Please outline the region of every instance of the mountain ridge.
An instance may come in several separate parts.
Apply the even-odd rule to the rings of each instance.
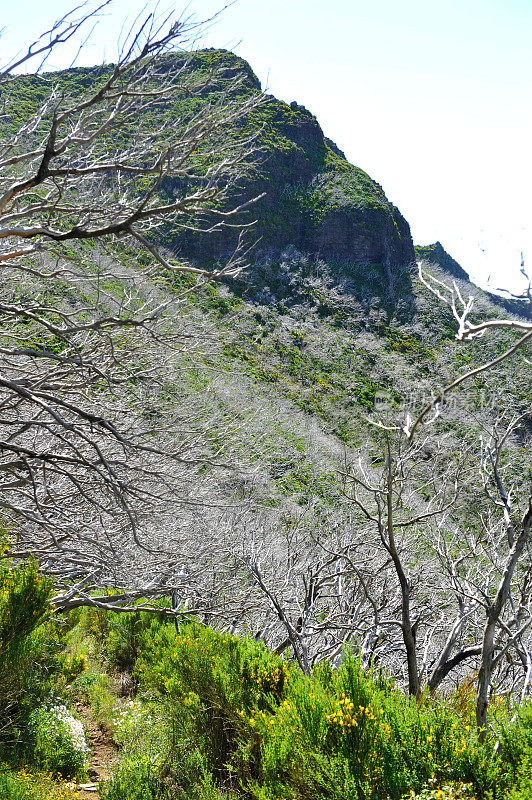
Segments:
[[[403,269],[416,259],[409,225],[397,207],[388,200],[381,186],[360,168],[349,163],[340,149],[325,136],[316,117],[308,110],[294,101],[289,104],[265,94],[263,101],[245,120],[239,132],[258,137],[255,163],[244,181],[237,187],[238,199],[244,202],[258,195],[265,195],[242,219],[248,222],[255,217],[254,238],[259,240],[259,249],[282,251],[288,244],[316,256],[350,261],[355,271],[367,266],[373,268],[380,293],[394,293],[394,271]],[[186,65],[203,84],[194,95],[153,114],[148,124],[156,126],[171,114],[174,124],[184,124],[200,105],[218,97],[229,88],[243,97],[260,90],[260,83],[248,62],[227,50],[207,49],[196,51],[191,55],[169,54],[161,57],[161,63],[176,71]],[[113,65],[78,67],[42,75],[19,75],[8,88],[23,113],[38,105],[52,85],[75,97],[104,79]],[[221,258],[234,248],[236,233],[230,229],[222,229],[205,236],[187,233],[171,234],[168,245],[182,257],[198,261]],[[179,190],[179,179],[166,179],[164,191]],[[16,127],[16,112],[11,122]]]

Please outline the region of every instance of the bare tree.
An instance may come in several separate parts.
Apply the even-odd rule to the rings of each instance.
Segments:
[[[429,656],[434,658],[434,649],[439,646],[433,635],[438,612],[438,601],[442,600],[442,586],[434,569],[433,542],[440,526],[448,522],[449,513],[455,506],[459,492],[458,476],[461,466],[461,459],[441,457],[443,439],[433,442],[426,438],[417,442],[410,442],[400,435],[392,436],[387,430],[384,434],[384,456],[382,468],[376,468],[361,457],[345,473],[347,496],[362,513],[375,548],[383,552],[384,562],[378,566],[378,571],[394,577],[397,589],[396,598],[389,594],[389,605],[384,614],[379,615],[378,626],[380,630],[399,630],[402,643],[402,651],[405,659],[409,692],[415,696],[420,694]],[[427,631],[422,664],[419,655],[419,642],[424,627]]]
[[[477,502],[473,511],[460,525],[456,523],[439,537],[437,548],[442,575],[447,576],[449,589],[458,601],[458,612],[452,624],[444,647],[429,679],[429,687],[433,692],[440,680],[464,662],[472,659],[479,665],[476,677],[476,718],[481,739],[486,738],[488,706],[494,679],[500,691],[525,697],[529,692],[531,676],[531,663],[529,630],[532,623],[529,595],[532,567],[529,557],[529,544],[532,515],[530,504],[530,486],[520,485],[505,446],[524,420],[522,414],[503,425],[496,425],[482,448],[480,479],[487,503]]]
[[[532,571],[529,558],[517,568],[524,554],[528,555],[532,514],[532,497],[530,486],[520,485],[510,475],[510,470],[504,466],[504,445],[530,414],[516,416],[503,428],[502,435],[496,426],[485,447],[482,468],[483,485],[487,496],[497,510],[497,514],[489,527],[491,551],[488,555],[492,565],[484,572],[482,583],[478,582],[476,588],[477,602],[486,614],[481,633],[480,662],[477,681],[476,702],[476,719],[482,740],[486,737],[488,705],[494,671],[503,664],[504,655],[512,663],[509,653],[513,650],[517,653],[522,695],[526,693],[531,677],[531,666],[530,646],[526,635],[532,621],[528,594]],[[507,688],[515,691],[515,682]],[[486,565],[487,560],[484,556],[481,561]]]
[[[362,534],[357,541],[352,535],[347,541],[340,521],[331,517],[326,524],[319,524],[309,508],[307,512],[285,530],[281,540],[278,531],[272,535],[265,527],[248,531],[243,546],[242,565],[252,574],[257,596],[266,600],[266,606],[257,604],[255,616],[259,622],[260,636],[279,654],[290,648],[294,659],[306,674],[310,674],[312,666],[327,657],[334,662],[349,641],[355,644],[362,639],[371,625],[372,609],[367,607],[367,588],[364,582],[364,560],[360,551]]]
[[[156,554],[154,565],[161,573],[152,594],[162,593],[162,586],[178,586],[179,551],[139,533],[139,523],[172,498],[197,508],[204,498],[187,493],[187,469],[217,455],[200,448],[197,435],[167,399],[173,378],[171,352],[191,334],[171,318],[179,313],[180,294],[158,291],[151,278],[186,273],[197,283],[241,271],[245,252],[242,234],[251,223],[244,213],[253,201],[235,200],[239,180],[251,168],[256,140],[246,120],[261,100],[260,93],[246,86],[244,76],[213,69],[194,70],[190,48],[200,29],[194,21],[149,13],[134,25],[120,46],[116,63],[83,72],[87,79],[69,89],[59,73],[42,73],[47,57],[65,42],[77,39],[106,3],[91,11],[82,7],[65,16],[0,72],[0,261],[4,267],[0,299],[0,504],[7,527],[16,538],[11,551],[15,555],[36,554],[51,573],[64,580],[63,605],[76,594],[89,603],[93,588],[112,583],[127,590],[125,562],[134,563],[139,546]],[[184,231],[210,233],[233,227],[239,244],[209,271],[196,266],[160,246]],[[20,104],[20,92],[36,82],[43,100],[37,107]],[[137,586],[116,595],[116,602],[125,604],[139,595]],[[36,74],[28,77],[15,71],[35,64]],[[169,436],[172,425],[184,433]]]
[[[444,400],[461,385],[482,374],[494,370],[528,345],[532,340],[532,322],[521,318],[507,319],[499,318],[474,322],[470,319],[474,306],[474,298],[470,295],[465,299],[456,281],[450,285],[423,271],[420,264],[419,269],[419,277],[424,286],[451,310],[454,319],[458,326],[456,337],[457,341],[467,341],[484,336],[492,331],[499,330],[516,332],[520,336],[495,357],[486,361],[460,375],[454,380],[434,393],[433,397],[421,411],[413,417],[407,415],[403,425],[403,431],[410,440],[420,425],[433,423],[438,417]],[[516,299],[524,300],[529,296],[530,286],[528,292]]]
[[[532,525],[532,491],[526,480],[516,480],[516,474],[522,474],[522,468],[512,475],[507,463],[507,445],[516,432],[525,426],[531,412],[527,410],[501,425],[505,418],[496,421],[487,442],[483,443],[481,465],[481,480],[486,496],[497,510],[498,516],[484,514],[479,516],[480,529],[471,537],[463,537],[458,558],[449,558],[450,549],[446,543],[440,552],[460,601],[460,613],[448,638],[448,652],[452,649],[468,618],[476,622],[472,635],[477,642],[460,650],[449,663],[458,664],[462,658],[480,657],[476,686],[476,720],[481,740],[487,736],[487,714],[494,673],[504,667],[504,657],[512,667],[513,678],[509,678],[509,670],[502,669],[505,691],[514,691],[520,684],[522,697],[528,692],[532,675],[530,647],[526,634],[532,622],[529,603],[529,586],[531,575],[529,552],[530,529]],[[516,354],[522,354],[524,366],[531,364],[525,353],[532,336],[529,305],[531,299],[530,282],[522,261],[521,272],[529,282],[528,289],[516,299],[525,302],[526,318],[471,320],[474,307],[474,297],[465,298],[455,281],[450,285],[419,269],[420,279],[427,288],[449,307],[458,326],[456,337],[461,342],[488,335],[498,330],[517,332],[518,337],[503,348],[500,354],[465,372],[436,394],[415,418],[407,418],[403,431],[408,439],[412,438],[420,426],[436,420],[446,396],[471,379],[485,372],[493,371]],[[517,653],[517,678],[510,653],[512,649]],[[442,663],[437,663],[436,672],[446,669]],[[476,612],[483,610],[484,620]],[[470,605],[466,611],[465,597]]]

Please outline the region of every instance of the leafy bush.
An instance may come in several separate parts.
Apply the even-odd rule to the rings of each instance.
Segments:
[[[143,755],[154,761],[163,753],[169,750],[173,737],[166,718],[161,717],[160,710],[155,704],[143,703],[138,700],[133,700],[128,702],[126,706],[115,712],[114,732],[113,739],[121,748],[126,757],[133,758]]]
[[[457,696],[454,702],[423,698],[416,702],[381,675],[364,670],[349,652],[336,673],[325,663],[309,678],[254,640],[234,638],[189,623],[180,636],[169,626],[152,629],[139,646],[137,665],[142,687],[157,694],[169,718],[180,724],[201,751],[217,782],[235,784],[259,800],[285,799],[310,800],[322,796],[363,800],[399,800],[412,791],[427,797],[464,797],[473,792],[476,797],[503,796],[517,772],[492,755],[488,746],[479,746],[470,705]]]
[[[499,735],[500,745],[499,757],[504,761],[517,778],[516,784],[509,796],[509,800],[528,800],[532,795],[532,704],[529,700],[519,707],[514,715],[508,721],[503,721]]]
[[[412,699],[379,672],[363,669],[353,653],[346,652],[340,668],[334,672],[326,661],[308,678],[291,662],[276,655],[255,639],[230,636],[191,622],[183,623],[180,635],[172,623],[149,614],[89,621],[90,614],[76,615],[78,626],[96,625],[88,640],[90,666],[75,677],[72,687],[85,693],[94,711],[105,688],[105,715],[124,759],[113,776],[100,790],[107,800],[174,800],[177,796],[195,800],[217,800],[238,795],[261,800],[314,800],[320,796],[335,800],[470,800],[525,800],[532,790],[532,704],[523,705],[516,716],[506,700],[494,698],[492,724],[499,742],[494,753],[492,741],[480,747],[476,734],[470,683],[442,699]],[[63,709],[41,707],[29,715],[27,748],[40,768],[66,775],[78,774],[84,767],[84,747],[72,737],[72,717]],[[112,679],[98,671],[104,663],[113,668],[126,662],[139,678],[139,691],[135,699],[122,706],[112,691]],[[54,657],[70,680],[82,667],[78,633],[70,629],[67,653]],[[12,794],[13,800],[26,800],[26,794]]]
[[[159,760],[155,761],[146,756],[140,756],[124,760],[120,765],[114,776],[101,787],[101,796],[107,800],[173,800],[178,797],[185,797],[189,800],[222,800],[229,797],[234,798],[234,794],[229,795],[215,785],[199,753],[181,750],[182,761],[177,760],[178,751],[173,753],[174,758],[168,763],[161,764]]]
[[[156,762],[155,763],[147,756],[124,760],[121,764],[113,778],[103,787],[103,797],[107,800],[170,800],[169,792],[165,788],[161,780],[159,769],[160,765]]]
[[[520,765],[519,776],[517,784],[508,796],[508,800],[529,800],[532,796],[532,760],[527,756]]]
[[[157,800],[186,796],[188,800],[206,800],[224,797],[224,793],[215,786],[205,758],[189,735],[186,719],[178,726],[172,716],[163,713],[160,704],[133,700],[117,714],[114,730],[114,739],[122,748],[123,760],[112,778],[103,788],[103,796],[111,800]]]
[[[439,788],[429,788],[425,789],[418,794],[411,793],[408,800],[469,800],[474,798],[469,785],[457,783],[458,784],[446,785]]]
[[[251,778],[255,772],[259,741],[252,719],[253,711],[273,710],[283,698],[288,671],[287,665],[258,642],[218,633],[189,623],[180,637],[171,626],[154,627],[143,640],[142,654],[137,661],[137,669],[145,686],[155,689],[165,704],[169,715],[181,722],[188,717],[191,736],[199,743],[215,776],[223,779],[231,768],[227,765],[236,758],[239,762],[238,776]],[[246,758],[240,758],[241,751],[246,753]]]
[[[73,688],[77,696],[82,698],[90,707],[92,717],[96,720],[101,728],[110,732],[114,732],[114,726],[116,707],[118,702],[116,694],[113,690],[111,678],[91,666],[82,673],[76,681]]]
[[[119,618],[115,620],[110,620],[109,628],[105,643],[105,653],[111,665],[120,670],[124,670],[131,671],[134,667],[137,656],[137,648],[138,636],[143,627],[143,620],[140,614],[126,614],[124,615],[115,615]]]
[[[0,562],[0,744],[15,741],[17,734],[17,727],[23,714],[36,705],[47,690],[49,676],[52,670],[53,650],[53,637],[43,624],[47,620],[49,612],[48,600],[52,583],[40,573],[35,563],[27,562],[15,567]]]
[[[143,633],[161,625],[173,625],[172,621],[157,620],[152,613],[142,612],[125,614],[109,612],[102,618],[99,613],[86,608],[86,612],[92,611],[83,615],[83,623],[96,637],[104,661],[115,670],[133,672],[138,652],[139,642]]]
[[[84,770],[88,752],[82,724],[69,713],[65,706],[44,706],[32,712],[29,718],[27,727],[29,751],[36,766],[53,774],[58,774],[66,778],[77,776]]]

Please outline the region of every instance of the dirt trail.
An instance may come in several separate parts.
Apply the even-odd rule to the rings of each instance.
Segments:
[[[118,749],[107,732],[101,728],[95,720],[90,716],[88,707],[79,704],[76,709],[84,725],[88,744],[92,755],[90,759],[88,768],[89,782],[75,785],[81,800],[102,800],[97,788],[99,780],[104,780],[109,777],[111,768],[115,765],[118,759]]]

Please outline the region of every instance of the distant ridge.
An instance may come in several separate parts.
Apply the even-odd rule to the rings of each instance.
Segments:
[[[459,263],[450,256],[443,247],[441,243],[438,241],[432,244],[423,246],[419,245],[414,246],[417,261],[424,261],[437,264],[443,270],[458,279],[468,281],[470,280],[468,273],[461,267]]]

